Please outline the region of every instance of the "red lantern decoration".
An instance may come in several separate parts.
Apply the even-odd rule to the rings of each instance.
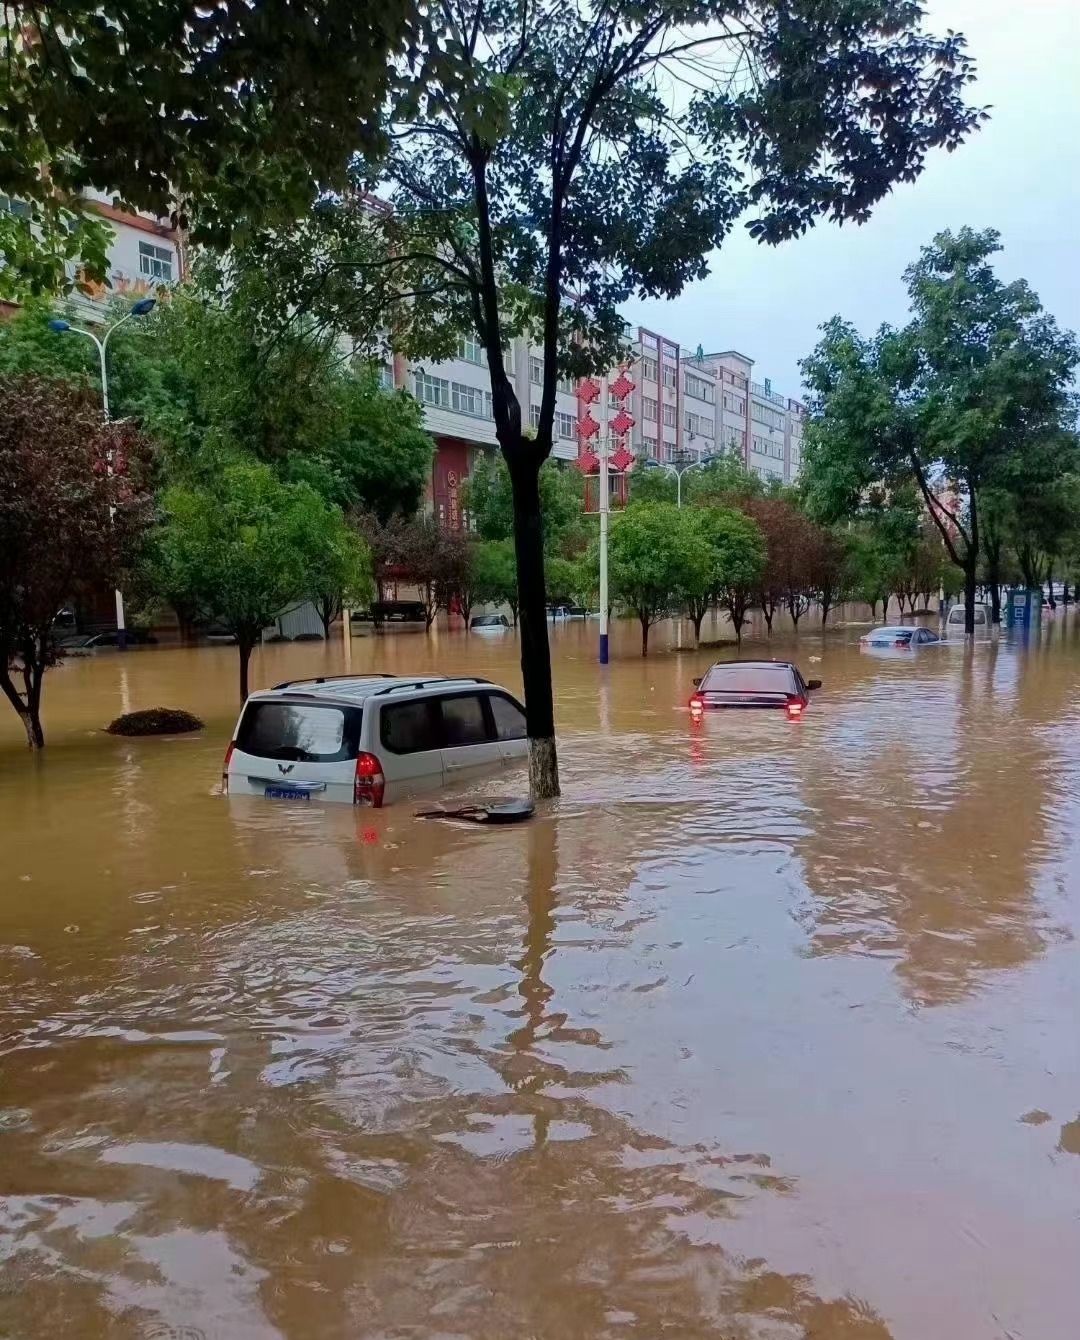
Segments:
[[[584,415],[579,418],[578,427],[578,433],[579,439],[586,441],[595,436],[599,431],[599,424],[587,410]]]
[[[620,401],[627,399],[635,388],[635,384],[627,377],[624,371],[620,371],[619,375],[614,381],[610,383],[609,390]]]
[[[600,390],[599,386],[592,378],[586,377],[579,382],[577,389],[577,394],[579,401],[586,405],[594,403],[598,398],[600,394]]]
[[[585,451],[579,455],[575,463],[578,469],[585,475],[589,475],[598,472],[600,465],[599,457],[594,453],[590,451]]]
[[[634,463],[634,457],[632,453],[628,451],[625,445],[620,444],[616,451],[609,457],[609,466],[619,472],[623,472],[629,469]]]
[[[631,415],[627,413],[625,409],[619,409],[610,424],[611,430],[620,437],[625,435],[634,425],[635,421]]]

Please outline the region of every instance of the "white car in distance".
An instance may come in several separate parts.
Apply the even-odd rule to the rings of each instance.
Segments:
[[[378,807],[525,759],[527,752],[525,709],[509,692],[481,678],[405,677],[382,675],[326,677],[289,681],[252,694],[243,707],[223,764],[223,790],[230,795],[262,796],[279,801],[307,802],[314,799]]]

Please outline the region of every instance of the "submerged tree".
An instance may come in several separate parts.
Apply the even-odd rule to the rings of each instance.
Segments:
[[[108,588],[119,579],[151,517],[148,446],[131,424],[104,425],[99,398],[84,387],[24,375],[0,378],[0,690],[22,720],[31,750],[44,747],[41,704],[44,673],[59,657],[53,626],[57,613],[71,598]]]
[[[688,587],[684,580],[684,593],[689,616],[694,626],[695,641],[700,641],[701,624],[709,608],[714,605],[726,608],[735,623],[732,605],[738,607],[737,592],[750,590],[757,583],[765,562],[765,544],[759,528],[753,520],[735,508],[709,507],[691,507],[680,512],[681,524],[702,541],[707,558],[704,579]],[[735,630],[740,640],[742,618]],[[694,576],[695,570],[688,568],[688,573]]]
[[[650,628],[678,603],[688,586],[693,590],[707,587],[711,569],[711,554],[698,528],[684,525],[684,515],[671,503],[632,503],[613,522],[609,542],[609,570],[612,593],[635,614],[641,624],[642,656],[647,656]]]
[[[328,549],[347,553],[356,542],[342,516],[307,485],[282,483],[268,466],[249,463],[228,465],[211,484],[171,485],[162,498],[163,520],[150,551],[148,584],[172,601],[194,609],[205,618],[218,622],[236,637],[239,654],[239,685],[241,702],[248,697],[250,657],[263,632],[291,602],[310,596],[325,570]],[[354,551],[351,579],[360,580],[361,557]]]

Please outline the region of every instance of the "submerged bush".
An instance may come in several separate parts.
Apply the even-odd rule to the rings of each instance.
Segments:
[[[139,736],[168,735],[194,732],[203,728],[204,724],[199,718],[184,710],[158,707],[124,714],[114,720],[106,727],[107,733],[123,736]]]

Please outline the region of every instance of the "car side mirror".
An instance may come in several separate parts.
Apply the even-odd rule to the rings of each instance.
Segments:
[[[697,677],[692,680],[693,687],[697,688],[701,686],[702,681],[702,677]]]
[[[808,690],[814,690],[822,688],[822,681],[819,679],[810,679],[807,683]]]

